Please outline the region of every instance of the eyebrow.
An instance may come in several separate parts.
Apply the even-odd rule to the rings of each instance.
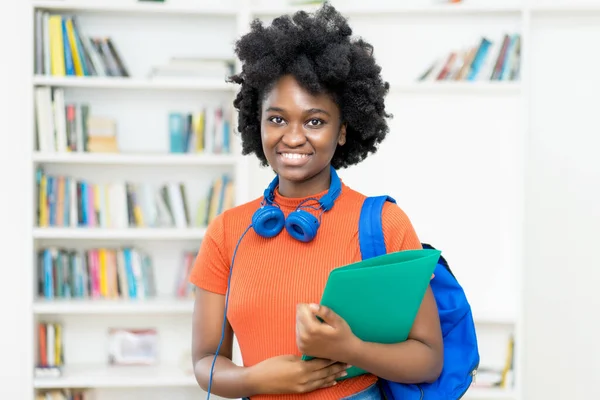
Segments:
[[[322,109],[318,108],[311,108],[304,111],[304,112],[308,114],[318,113],[322,113],[326,115],[331,116],[330,113]],[[285,110],[279,107],[271,106],[272,107],[268,107],[265,111],[267,112],[271,111],[280,112],[284,112]]]

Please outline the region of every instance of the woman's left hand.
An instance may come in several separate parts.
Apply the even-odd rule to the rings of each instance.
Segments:
[[[354,335],[349,326],[341,317],[328,308],[317,304],[298,304],[296,318],[296,339],[298,348],[302,354],[314,357],[344,362],[353,347],[359,339]],[[320,322],[317,318],[318,315],[324,322]]]

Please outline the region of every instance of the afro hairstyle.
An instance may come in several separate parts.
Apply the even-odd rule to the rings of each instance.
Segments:
[[[263,167],[268,165],[262,146],[260,128],[261,102],[279,78],[285,75],[293,75],[302,87],[311,93],[328,93],[339,107],[342,120],[346,125],[346,144],[337,147],[331,162],[334,169],[344,168],[358,163],[377,150],[377,145],[382,142],[389,130],[386,119],[392,116],[385,111],[384,99],[389,89],[389,84],[380,77],[381,68],[373,58],[373,47],[361,38],[351,39],[352,31],[346,19],[330,4],[326,3],[313,13],[298,11],[291,16],[285,15],[275,18],[267,28],[259,19],[252,20],[250,32],[244,35],[236,42],[235,52],[242,64],[241,72],[230,77],[230,81],[241,85],[233,104],[238,111],[238,130],[241,134],[243,155],[255,153]]]

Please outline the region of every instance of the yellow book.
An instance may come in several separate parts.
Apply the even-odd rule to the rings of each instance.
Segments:
[[[194,131],[196,135],[196,152],[204,152],[204,124],[205,126],[204,111],[195,114],[194,119]]]
[[[55,361],[54,365],[59,366],[63,365],[62,364],[62,328],[60,324],[54,324],[55,326]]]
[[[59,15],[50,15],[48,19],[49,32],[51,72],[51,75],[56,76],[66,76],[66,69],[64,55],[64,41],[62,27],[62,17]]]
[[[101,218],[100,214],[102,209],[101,204],[101,193],[100,189],[99,184],[93,184],[92,187],[93,187],[94,201],[95,220],[96,226],[100,227],[101,225]]]
[[[45,174],[43,174],[40,181],[39,192],[39,216],[38,227],[48,227],[48,219],[47,196],[47,178]]]
[[[510,336],[507,347],[507,353],[504,367],[502,371],[500,386],[502,388],[507,388],[507,381],[508,375],[512,367],[513,357],[514,341],[514,337]]]
[[[72,20],[69,16],[66,20],[65,24],[69,43],[73,61],[76,76],[84,76],[84,74],[82,65],[81,56],[78,51]]]
[[[108,297],[108,290],[107,267],[107,260],[106,249],[99,249],[98,253],[99,257],[100,271],[100,293],[102,297]]]
[[[136,204],[133,209],[134,219],[137,227],[143,227],[145,226],[143,217],[143,213],[141,208],[140,206]]]

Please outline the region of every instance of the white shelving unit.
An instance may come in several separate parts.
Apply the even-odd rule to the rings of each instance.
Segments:
[[[205,228],[126,228],[122,229],[102,228],[35,228],[32,236],[36,239],[57,239],[73,241],[74,240],[105,240],[109,239],[114,240],[156,240],[160,241],[175,240],[193,240],[197,241],[201,240],[205,232]]]
[[[143,299],[135,301],[118,299],[118,300],[107,299],[91,300],[84,299],[46,300],[39,300],[34,303],[33,308],[35,315],[71,315],[132,314],[148,314],[152,315],[169,314],[184,314],[191,316],[193,309],[193,301],[184,299],[177,299],[166,297],[162,298]]]
[[[166,90],[189,91],[233,91],[234,87],[232,84],[213,80],[197,79],[180,79],[156,78],[152,79],[109,77],[42,77],[34,77],[34,84],[38,86],[49,86],[69,88],[94,89],[120,89],[143,90]]]
[[[31,75],[32,90],[39,87],[61,88],[68,102],[88,102],[92,115],[112,116],[116,121],[120,152],[116,154],[44,152],[32,148],[31,161],[34,170],[41,166],[47,173],[105,182],[115,179],[136,182],[159,182],[178,180],[185,183],[193,221],[199,199],[206,195],[210,180],[225,172],[235,180],[235,202],[240,204],[248,200],[248,160],[239,156],[239,144],[233,134],[232,154],[172,154],[168,152],[168,113],[172,111],[190,112],[205,104],[226,104],[233,113],[234,85],[215,79],[149,78],[148,72],[152,66],[166,62],[172,56],[197,55],[197,47],[206,42],[203,55],[220,58],[231,57],[233,40],[240,34],[240,9],[224,2],[214,3],[219,5],[173,2],[168,4],[107,1],[32,1],[32,18],[36,9],[52,13],[77,16],[80,30],[88,36],[111,36],[130,73],[131,77],[63,77]],[[33,295],[31,308],[35,331],[38,321],[59,322],[63,326],[65,365],[59,378],[33,377],[31,396],[38,390],[57,388],[85,388],[94,390],[96,400],[129,398],[164,399],[188,399],[205,397],[192,374],[189,353],[190,320],[193,309],[192,299],[175,297],[175,287],[184,252],[198,250],[206,228],[195,224],[186,228],[138,228],[32,227],[31,238],[33,251],[50,246],[78,250],[101,247],[112,249],[127,246],[143,249],[151,256],[157,285],[157,297],[143,299],[61,299],[49,300]],[[112,366],[108,364],[106,332],[110,328],[155,328],[159,338],[159,362],[152,366]],[[230,127],[236,127],[237,118],[231,113]],[[31,364],[32,371],[37,359],[37,349]],[[31,201],[35,210],[37,197]]]
[[[409,132],[423,124],[423,130],[442,132],[450,126],[462,126],[466,133],[456,140],[475,141],[489,128],[488,120],[498,113],[503,116],[489,134],[496,136],[509,131],[507,142],[494,143],[501,156],[490,156],[490,162],[515,163],[507,179],[519,178],[522,166],[522,141],[527,131],[526,113],[528,90],[526,85],[530,19],[539,13],[579,12],[591,9],[562,6],[538,6],[474,0],[464,5],[428,6],[422,3],[353,5],[351,1],[337,7],[350,18],[355,31],[373,43],[387,79],[391,82],[389,108],[395,116],[391,131]],[[131,109],[140,116],[147,105],[164,112],[173,102],[175,107],[214,98],[231,100],[236,88],[224,82],[209,80],[147,79],[143,70],[151,60],[141,53],[142,49],[169,55],[169,43],[180,53],[185,45],[201,47],[196,38],[209,32],[218,40],[204,47],[208,51],[231,50],[233,39],[245,31],[251,19],[257,16],[266,20],[298,8],[271,6],[251,0],[212,3],[177,0],[163,4],[138,3],[134,1],[49,0],[32,2],[32,8],[81,15],[84,31],[88,23],[92,31],[124,38],[137,27],[152,35],[145,44],[137,38],[140,49],[134,49],[132,42],[120,49],[127,63],[130,59],[127,50],[141,57],[133,66],[133,78],[67,77],[32,76],[31,87],[48,86],[62,88],[77,100],[91,98],[108,111],[118,106],[117,117],[124,116]],[[152,389],[147,399],[169,395],[184,399],[201,398],[202,394],[193,377],[174,355],[157,367],[113,367],[106,365],[103,347],[87,351],[83,342],[103,343],[106,327],[128,324],[138,327],[152,325],[165,332],[167,337],[160,349],[165,353],[189,347],[189,319],[193,306],[190,301],[171,298],[167,290],[155,300],[88,300],[32,301],[32,317],[65,322],[65,347],[75,362],[68,361],[61,378],[34,379],[31,389],[78,387],[97,389],[101,400],[115,395],[114,390]],[[479,266],[463,253],[448,251],[448,259],[470,292],[482,343],[482,363],[493,359],[492,365],[503,361],[507,335],[514,334],[518,343],[521,336],[520,288],[521,250],[519,246],[520,183],[501,181],[502,188],[511,187],[510,206],[515,213],[498,236],[514,235],[509,242],[502,242],[508,255],[503,270],[473,273]],[[242,203],[261,193],[270,174],[255,170],[246,158],[226,155],[176,155],[145,149],[117,154],[78,154],[42,153],[32,149],[31,160],[33,166],[95,178],[107,172],[131,174],[136,177],[160,172],[166,168],[191,178],[198,172],[203,180],[215,170],[231,171],[236,180],[236,203]],[[425,68],[432,55],[485,34],[497,35],[505,29],[521,31],[523,43],[523,82],[413,82],[415,75]],[[179,252],[187,248],[197,248],[205,232],[204,228],[170,229],[131,228],[123,229],[65,228],[34,228],[30,231],[33,248],[50,244],[83,248],[99,243],[120,244],[135,243],[153,249],[157,256],[162,278],[174,280]],[[433,210],[432,203],[419,204],[425,193],[435,187],[427,182],[428,190],[414,178],[407,177],[394,188],[400,194],[403,185],[423,190],[414,197],[404,194],[403,206],[424,236],[446,248],[459,247],[467,238],[447,232],[435,233],[438,227],[426,215]],[[520,387],[511,390],[472,388],[464,398],[472,400],[521,400]],[[380,183],[365,179],[351,169],[341,176],[360,191],[380,193]],[[401,139],[389,138],[398,148],[421,149],[430,141],[441,141],[439,135],[420,139],[405,133]],[[375,170],[398,155],[383,149],[365,164]],[[397,54],[383,49],[396,29],[411,36],[392,45],[401,47]],[[494,309],[493,297],[499,295],[510,300],[506,308]],[[491,278],[500,282],[485,293],[476,287],[481,280],[489,285]],[[446,110],[435,122],[430,120],[426,106],[437,111]],[[501,176],[489,163],[479,169],[484,175],[491,169],[492,179]],[[144,139],[143,132],[129,131],[119,135],[133,135],[140,144]],[[420,163],[418,167],[434,177],[437,172]],[[438,23],[442,34],[433,32],[428,22]],[[417,20],[422,27],[399,23]],[[519,354],[518,350],[514,368],[519,374]],[[415,158],[403,152],[399,155],[415,162]],[[168,39],[160,40],[161,33],[168,31]],[[474,214],[483,210],[473,203]],[[466,179],[479,179],[482,175],[470,175]],[[451,140],[439,147],[456,145]],[[489,223],[503,220],[503,214]],[[442,153],[434,151],[433,157],[441,157]]]
[[[204,17],[209,16],[225,16],[235,18],[238,12],[231,2],[203,2],[199,4],[191,1],[186,2],[177,1],[170,3],[138,3],[133,1],[125,2],[121,2],[110,0],[103,2],[98,2],[87,0],[48,0],[44,1],[33,1],[34,7],[55,10],[58,12],[66,12],[82,14],[93,13],[116,14],[127,14],[140,15],[147,14],[170,15],[187,15]]]
[[[118,165],[122,166],[129,165],[179,166],[196,166],[200,167],[221,166],[235,166],[237,161],[235,156],[227,155],[160,154],[110,154],[92,153],[88,154],[74,153],[34,153],[32,158],[35,163],[42,164],[46,163],[76,165]]]
[[[40,389],[46,389],[70,387],[83,388],[89,387],[109,389],[138,387],[163,389],[164,388],[193,387],[198,385],[192,374],[183,372],[180,368],[170,367],[118,367],[91,365],[79,365],[65,368],[63,375],[60,379],[48,378],[35,380],[35,388]]]

